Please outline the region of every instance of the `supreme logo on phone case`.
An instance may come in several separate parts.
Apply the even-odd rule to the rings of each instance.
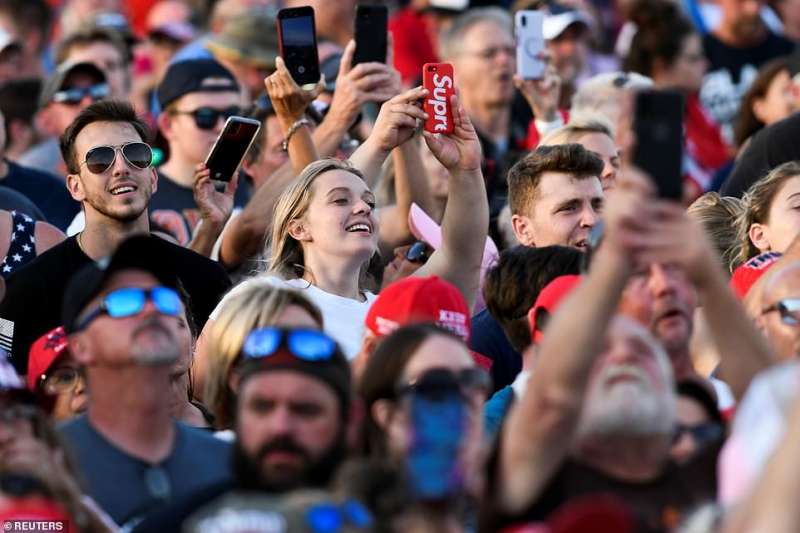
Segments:
[[[430,92],[424,103],[423,109],[429,115],[424,125],[425,130],[432,133],[452,133],[454,129],[453,118],[453,112],[451,104],[451,96],[455,94],[453,68],[451,64],[443,63],[431,63],[423,65],[423,85]]]

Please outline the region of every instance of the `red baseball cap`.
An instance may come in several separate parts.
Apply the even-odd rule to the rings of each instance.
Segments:
[[[540,343],[544,335],[543,329],[537,328],[536,319],[539,309],[545,309],[551,316],[563,300],[582,280],[582,276],[578,275],[563,275],[554,279],[541,290],[533,306],[528,313],[528,319],[531,336],[532,341],[536,344]]]
[[[43,335],[32,344],[30,349],[28,365],[27,384],[28,388],[32,391],[36,391],[38,382],[41,376],[45,375],[54,363],[68,348],[67,339],[63,326],[60,326]]]
[[[435,276],[425,277],[416,277],[412,276],[396,281],[382,290],[371,306],[365,319],[365,326],[379,337],[385,336],[402,326],[416,323],[431,322],[456,334],[467,341],[470,334],[470,315],[468,306],[462,294],[455,286]]]
[[[751,258],[747,261],[739,266],[733,271],[730,284],[735,293],[740,299],[744,298],[750,289],[766,271],[773,266],[782,255],[776,252],[764,252]]]

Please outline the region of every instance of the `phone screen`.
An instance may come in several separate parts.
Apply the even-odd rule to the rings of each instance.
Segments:
[[[460,466],[460,450],[465,431],[465,401],[459,392],[445,392],[434,397],[418,393],[410,396],[411,421],[413,430],[412,444],[408,454],[408,469],[412,488],[418,498],[434,500],[446,498],[461,491],[463,487],[463,473]]]
[[[354,54],[353,65],[368,62],[376,62],[385,63],[387,54],[387,37],[388,9],[384,6],[366,6],[358,5],[356,15],[355,34],[356,48]]]
[[[206,164],[210,171],[210,179],[225,182],[230,181],[248,150],[260,128],[260,124],[254,120],[241,117],[230,117],[208,156]]]
[[[281,54],[293,78],[298,85],[316,84],[320,78],[319,64],[315,31],[313,10],[309,8],[282,9],[278,16]]]

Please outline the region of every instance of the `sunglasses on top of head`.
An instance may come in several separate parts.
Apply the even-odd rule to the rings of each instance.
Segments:
[[[55,93],[52,98],[52,102],[57,103],[61,103],[74,106],[80,104],[88,95],[91,99],[93,103],[108,97],[110,93],[109,86],[105,82],[87,87],[77,87],[61,90]]]
[[[87,152],[85,159],[82,164],[86,165],[88,170],[95,174],[101,174],[109,169],[115,162],[117,151],[121,152],[123,157],[127,164],[134,168],[142,170],[151,166],[153,159],[153,154],[152,150],[148,144],[141,142],[131,142],[119,146],[103,145],[94,147]]]
[[[241,355],[243,359],[256,360],[267,358],[277,354],[283,346],[296,358],[308,361],[327,361],[334,357],[337,351],[337,344],[333,339],[321,331],[301,328],[292,329],[271,327],[267,327],[254,330],[248,334],[242,346]]]
[[[90,312],[76,324],[75,331],[84,330],[90,323],[104,313],[112,318],[124,318],[134,316],[143,311],[147,301],[151,301],[158,312],[170,316],[179,316],[182,311],[182,303],[180,297],[176,291],[170,288],[162,286],[158,286],[148,289],[133,287],[117,289],[106,294],[99,306]]]
[[[206,107],[201,107],[191,111],[173,111],[172,114],[179,115],[190,115],[194,120],[195,124],[198,129],[209,130],[214,128],[217,124],[220,118],[226,120],[232,116],[240,115],[241,109],[237,106],[232,106],[222,110]]]

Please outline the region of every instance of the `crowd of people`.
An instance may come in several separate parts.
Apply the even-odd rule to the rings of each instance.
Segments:
[[[386,62],[357,62],[356,0],[0,0],[0,523],[5,531],[136,532],[574,532],[792,532],[800,530],[795,496],[800,487],[800,51],[799,0],[363,0],[389,10]],[[668,90],[684,98],[680,199],[661,198],[653,178],[635,165],[638,93]],[[281,55],[276,21],[280,9],[313,6],[320,67],[319,83],[299,86]],[[228,118],[254,118],[261,126],[236,172],[217,181],[205,163]],[[452,133],[427,132],[423,65],[444,62],[453,66]],[[522,9],[542,12],[541,79],[524,79],[517,71],[515,16]]]

